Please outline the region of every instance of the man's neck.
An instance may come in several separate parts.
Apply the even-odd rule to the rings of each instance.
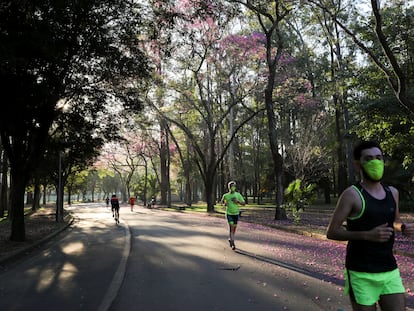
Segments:
[[[374,197],[378,199],[382,199],[384,195],[384,189],[380,181],[372,181],[368,180],[364,179],[366,180],[361,180],[361,184],[363,187],[365,189]]]

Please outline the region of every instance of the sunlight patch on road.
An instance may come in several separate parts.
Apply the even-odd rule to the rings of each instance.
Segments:
[[[62,269],[49,268],[41,270],[38,279],[39,280],[36,289],[39,293],[40,292],[44,291],[53,286],[57,285],[55,283],[57,280],[57,284],[68,284],[78,272],[78,270],[73,264],[69,263],[65,263]],[[64,281],[66,283],[60,283]],[[62,286],[65,287],[67,286]]]
[[[49,268],[41,271],[39,277],[39,281],[36,288],[37,291],[40,292],[50,287],[55,279],[55,274],[54,269]]]
[[[60,274],[59,275],[59,281],[67,281],[65,282],[72,280],[73,276],[79,271],[77,267],[74,265],[70,263],[65,263]]]
[[[223,249],[220,247],[216,247],[214,238],[212,243],[206,242],[206,238],[195,235],[195,236],[184,239],[181,237],[168,237],[140,236],[140,239],[145,243],[149,242],[155,244],[152,248],[156,250],[151,255],[147,255],[148,260],[153,264],[161,267],[167,264],[170,265],[174,265],[174,269],[178,269],[180,268],[188,270],[194,270],[196,273],[200,268],[200,263],[194,258],[200,258],[200,260],[212,262],[213,266],[217,266],[222,264],[221,260],[223,253]],[[166,260],[167,257],[171,259]],[[230,249],[229,251],[233,253]]]
[[[83,252],[85,248],[84,244],[81,242],[72,242],[74,243],[69,243],[66,245],[62,247],[62,249],[63,253],[68,254],[79,254]]]

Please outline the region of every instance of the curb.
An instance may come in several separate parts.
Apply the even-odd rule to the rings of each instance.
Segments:
[[[4,264],[9,262],[16,258],[17,258],[23,254],[27,253],[36,248],[49,241],[72,225],[75,220],[75,218],[70,215],[64,217],[68,218],[66,225],[51,233],[47,236],[21,249],[19,249],[15,251],[1,257],[0,258],[0,264]]]
[[[122,252],[121,259],[117,269],[115,272],[110,284],[98,309],[98,311],[105,311],[109,310],[119,291],[121,287],[126,271],[126,267],[128,259],[130,254],[131,246],[131,234],[129,226],[126,222],[122,221],[125,232],[125,241],[124,248]],[[51,240],[59,234],[65,230],[75,222],[75,218],[71,215],[67,215],[67,221],[66,225],[53,232],[47,236],[36,242],[26,247],[1,257],[0,258],[0,265],[6,264],[14,259],[24,255],[34,249]]]
[[[110,285],[105,293],[104,298],[97,310],[100,311],[105,311],[109,310],[112,304],[117,296],[123,282],[124,277],[126,272],[126,268],[131,249],[131,232],[129,227],[126,222],[122,221],[125,231],[125,241],[124,248],[122,253],[120,262],[116,271],[115,272]]]

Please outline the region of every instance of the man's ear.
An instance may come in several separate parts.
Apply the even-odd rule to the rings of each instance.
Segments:
[[[357,172],[358,170],[358,173],[361,169],[361,164],[359,160],[354,160],[354,166]]]

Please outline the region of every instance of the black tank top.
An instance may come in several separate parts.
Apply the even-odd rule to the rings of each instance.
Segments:
[[[374,273],[391,271],[397,268],[396,260],[393,254],[394,233],[387,242],[375,242],[360,240],[352,240],[348,241],[346,259],[346,269],[362,272],[369,272]],[[360,194],[362,202],[362,209],[360,215],[347,219],[347,230],[352,231],[367,231],[386,223],[392,228],[395,219],[396,203],[390,189],[386,186],[383,186],[386,193],[386,198],[379,200],[373,197],[359,184],[353,186]]]

